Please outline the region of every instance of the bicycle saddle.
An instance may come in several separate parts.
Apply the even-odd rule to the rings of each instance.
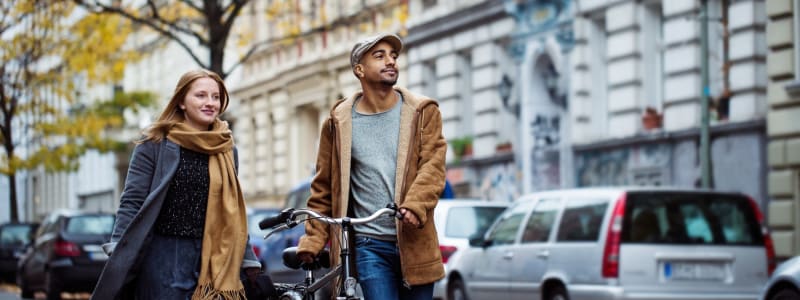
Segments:
[[[282,254],[282,258],[284,265],[292,269],[315,270],[322,268],[330,268],[330,257],[328,249],[323,249],[315,258],[314,262],[310,264],[306,264],[298,258],[297,253],[297,247],[295,246],[284,249]]]

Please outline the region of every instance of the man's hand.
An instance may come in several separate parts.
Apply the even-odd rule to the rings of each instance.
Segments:
[[[412,225],[419,228],[420,222],[418,218],[414,213],[410,211],[405,208],[400,208],[398,212],[402,215],[402,219],[404,223]]]

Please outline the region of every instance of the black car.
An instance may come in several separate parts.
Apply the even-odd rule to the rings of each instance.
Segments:
[[[16,275],[18,260],[30,242],[38,226],[38,223],[5,223],[0,226],[0,279],[7,281],[13,281]]]
[[[22,298],[32,298],[34,291],[44,291],[48,300],[55,299],[60,299],[61,292],[91,292],[95,286],[101,272],[108,257],[101,249],[101,245],[109,240],[112,232],[115,220],[115,215],[111,213],[93,212],[71,210],[53,212],[41,223],[32,244],[20,260],[18,267],[17,283],[20,289]]]

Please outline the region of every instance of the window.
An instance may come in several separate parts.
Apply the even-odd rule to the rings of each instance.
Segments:
[[[560,203],[560,199],[543,199],[538,204],[531,215],[526,225],[521,241],[522,243],[545,242],[548,240],[551,230],[559,209]]]
[[[113,229],[115,219],[114,216],[108,215],[94,215],[90,216],[80,216],[72,217],[67,220],[64,232],[72,234],[97,234],[101,235],[106,234],[111,234]]]
[[[435,62],[431,61],[426,62],[422,63],[422,75],[423,93],[427,96],[436,99],[437,95],[437,91],[436,71]]]
[[[602,222],[607,209],[608,201],[603,199],[572,199],[567,202],[558,230],[557,241],[562,242],[576,242],[597,241],[599,237]]]
[[[472,86],[472,80],[471,57],[469,53],[460,53],[457,58],[458,78],[460,88],[459,95],[459,127],[459,136],[468,136],[474,134],[473,125],[473,111]]]
[[[424,0],[420,1],[422,2],[423,9],[429,9],[437,5],[437,0]]]
[[[4,246],[20,246],[28,244],[30,241],[31,236],[31,232],[34,228],[33,226],[25,225],[11,225],[4,227],[0,227],[0,245]]]
[[[591,88],[592,107],[591,124],[596,130],[597,137],[602,137],[606,136],[608,124],[607,81],[606,36],[604,19],[596,19],[591,21],[589,41],[591,51],[589,60],[591,77],[592,81]]]
[[[622,241],[634,243],[704,244],[725,245],[763,245],[763,240],[758,223],[748,199],[740,196],[683,193],[630,193],[627,199],[623,224]]]
[[[496,218],[500,214],[505,210],[505,207],[479,207],[454,207],[448,210],[447,223],[444,228],[445,232],[445,236],[452,238],[469,238],[475,235],[482,235],[488,228]]]
[[[529,211],[533,204],[532,202],[527,202],[517,205],[510,209],[500,216],[499,220],[489,233],[487,241],[491,241],[493,245],[502,245],[514,243],[517,233],[525,215]]]
[[[651,2],[645,4],[643,9],[644,15],[642,19],[643,32],[642,37],[643,74],[648,74],[642,78],[644,100],[642,104],[644,109],[650,107],[660,112],[663,111],[663,83],[664,79],[663,70],[663,26],[662,11],[660,2]]]

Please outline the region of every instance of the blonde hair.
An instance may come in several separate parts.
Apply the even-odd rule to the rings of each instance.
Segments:
[[[143,131],[144,138],[136,142],[140,143],[149,140],[160,142],[174,125],[185,120],[184,110],[180,109],[180,104],[184,101],[191,86],[196,80],[203,78],[210,78],[217,82],[220,92],[220,97],[221,105],[219,114],[221,115],[227,108],[229,100],[229,96],[227,90],[221,77],[214,72],[203,69],[199,69],[184,73],[179,80],[176,86],[173,94],[169,102],[161,113],[157,120]]]

